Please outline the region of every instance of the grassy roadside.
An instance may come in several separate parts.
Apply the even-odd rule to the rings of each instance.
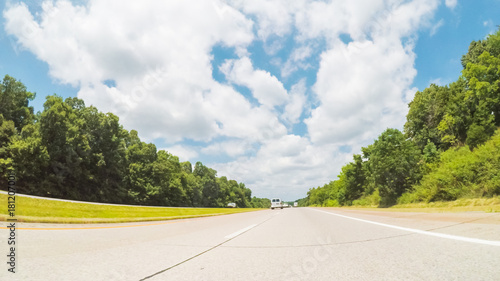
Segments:
[[[343,207],[341,208],[355,209],[368,210],[368,209],[380,211],[405,212],[427,212],[431,213],[454,212],[500,212],[500,197],[494,197],[491,198],[459,199],[455,201],[421,203],[401,204],[386,208],[380,208],[376,206],[355,206]]]
[[[166,220],[221,215],[259,210],[261,209],[241,208],[171,208],[121,206],[99,205],[82,203],[66,202],[57,201],[16,196],[16,219],[20,222],[68,223],[109,223],[124,222],[147,221]],[[8,218],[7,201],[7,194],[0,194],[0,221],[4,221]]]

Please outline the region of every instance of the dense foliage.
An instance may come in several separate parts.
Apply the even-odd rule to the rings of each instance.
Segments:
[[[388,206],[396,203],[427,202],[442,200],[453,200],[463,197],[479,197],[500,195],[500,133],[497,129],[500,125],[500,30],[486,39],[471,43],[468,52],[462,58],[463,71],[457,81],[445,86],[431,85],[423,91],[416,93],[414,98],[409,104],[409,110],[403,133],[395,129],[388,129],[382,133],[374,143],[362,149],[363,155],[354,155],[354,160],[344,166],[337,179],[321,187],[312,188],[307,192],[307,197],[298,201],[301,206],[312,205],[323,206],[358,205]]]
[[[500,194],[500,129],[491,139],[484,144],[471,151],[468,146],[461,147],[456,149],[450,149],[442,153],[439,162],[434,164],[430,172],[423,177],[419,184],[415,185],[410,192],[403,194],[398,201],[400,203],[426,202],[455,200],[462,197],[489,197]]]
[[[127,131],[120,125],[118,117],[111,113],[102,113],[92,106],[86,107],[82,99],[74,98],[63,99],[56,95],[48,96],[44,105],[44,110],[35,115],[29,103],[35,96],[20,82],[6,75],[0,88],[0,185],[6,187],[7,172],[15,171],[18,179],[17,184],[19,193],[59,198],[88,201],[165,206],[223,207],[233,201],[239,207],[269,207],[269,199],[251,198],[251,190],[242,183],[222,177],[217,177],[217,172],[198,161],[194,166],[188,162],[179,162],[178,157],[162,150],[158,151],[154,144],[142,142],[135,130]]]

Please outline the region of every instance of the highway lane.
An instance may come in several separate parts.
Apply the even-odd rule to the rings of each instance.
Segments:
[[[22,224],[17,232],[18,240],[18,273],[9,274],[5,266],[0,273],[0,280],[273,280],[285,278],[289,280],[500,280],[500,213],[437,214],[363,212],[333,209],[293,208],[281,210],[271,210],[204,218],[159,222],[95,225],[70,225]],[[6,241],[8,230],[0,228],[0,251],[7,253]],[[445,234],[441,237],[428,235],[420,230]],[[478,239],[470,241],[461,237]]]

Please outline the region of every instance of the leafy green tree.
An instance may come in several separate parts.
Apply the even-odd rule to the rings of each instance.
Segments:
[[[241,183],[238,184],[237,195],[238,197],[236,201],[238,207],[246,208],[247,207],[251,207],[251,190],[247,188],[246,188],[245,184]]]
[[[346,203],[350,205],[355,200],[361,197],[363,193],[366,182],[365,173],[364,173],[362,157],[356,154],[353,156],[354,162],[349,163],[342,168],[342,172],[345,176],[344,185],[345,183],[345,197]]]
[[[202,194],[202,202],[203,206],[212,207],[217,207],[217,199],[219,195],[219,187],[217,183],[216,178],[217,171],[214,170],[205,166],[201,162],[197,162],[193,171],[193,175],[197,176],[203,187]]]
[[[423,177],[419,184],[415,185],[413,189],[403,195],[399,200],[400,203],[407,203],[426,202],[455,200],[464,197],[470,198],[485,197],[500,195],[500,131],[497,131],[495,135],[489,140],[472,151],[466,146],[456,149],[450,149],[442,153],[438,162],[436,162],[435,168]]]
[[[50,173],[50,156],[46,147],[42,142],[42,137],[39,129],[40,123],[26,125],[21,132],[21,137],[15,140],[10,147],[11,149],[13,161],[17,176],[19,178],[17,187],[19,193],[43,196],[52,197],[59,194],[58,187],[48,182],[46,178],[47,173]]]
[[[27,179],[23,180],[31,185],[39,182],[50,196],[63,198],[102,202],[121,202],[126,193],[122,187],[122,179],[124,175],[124,162],[125,158],[124,141],[125,134],[118,122],[118,118],[111,114],[104,114],[99,112],[93,107],[86,108],[82,100],[75,98],[69,98],[63,102],[62,98],[54,95],[48,97],[44,105],[44,111],[40,114],[39,121],[36,126],[23,128],[22,139],[15,147],[19,161],[18,165],[24,165],[23,162],[37,158],[34,154],[36,150],[27,148],[33,145],[29,143],[38,143],[41,150],[36,153],[47,154],[49,162],[34,169],[40,171],[41,176],[32,182]]]
[[[137,131],[132,130],[126,140],[127,147],[126,156],[128,165],[125,180],[127,186],[128,196],[137,204],[147,204],[150,202],[156,202],[156,197],[160,196],[160,187],[155,184],[153,177],[153,164],[157,158],[157,153],[155,145],[142,142],[138,136]]]
[[[446,109],[444,115],[439,123],[437,127],[441,140],[441,144],[439,145],[435,143],[441,149],[445,150],[452,146],[460,146],[464,144],[467,136],[467,130],[470,123],[470,116],[468,107],[464,102],[466,94],[465,95],[466,89],[465,91],[466,82],[463,77],[454,82],[449,85],[450,94],[450,98],[446,106]]]
[[[479,57],[481,55],[485,52],[487,52],[493,56],[500,57],[500,28],[496,33],[489,35],[486,40],[472,41],[466,54],[462,56],[461,60],[463,68],[465,69],[469,63],[475,64],[478,63]]]
[[[81,163],[88,157],[89,145],[80,133],[79,123],[80,121],[71,106],[63,102],[62,98],[54,95],[48,96],[44,105],[44,110],[41,115],[39,128],[42,146],[45,147],[50,158],[49,167],[45,170],[43,179],[47,185],[54,186],[54,192],[51,196],[62,198],[66,198],[80,200],[85,199],[80,196],[86,192],[79,189],[81,183],[80,180],[85,177],[86,170],[81,169]]]
[[[7,173],[14,170],[14,163],[11,149],[11,145],[16,141],[24,126],[33,124],[35,117],[33,113],[33,107],[29,107],[29,101],[35,99],[35,94],[27,91],[26,87],[19,81],[7,75],[3,79],[0,85],[0,186],[7,186]]]
[[[467,54],[462,57],[462,61],[464,68],[462,75],[457,82],[452,84],[456,89],[447,107],[446,113],[438,127],[442,134],[442,140],[453,145],[462,145],[467,144],[472,149],[488,140],[493,134],[496,127],[500,126],[500,43],[500,30],[489,36],[486,40],[472,43]]]
[[[345,173],[340,173],[337,180],[331,182],[322,187],[325,189],[327,196],[323,202],[323,206],[331,206],[346,205],[350,205],[350,201],[348,200],[347,189],[347,179]]]
[[[0,114],[0,186],[7,186],[7,181],[8,173],[14,170],[13,165],[13,161],[11,153],[11,144],[13,143],[17,133],[15,127],[13,120],[5,120],[2,114]]]
[[[316,188],[311,188],[307,193],[309,204],[313,206],[322,206],[324,202],[328,199],[328,195],[325,188],[323,187],[318,187]]]
[[[496,57],[491,55],[487,52],[483,52],[478,58],[478,63],[468,63],[466,69],[463,70],[463,76],[468,80],[468,90],[466,93],[466,102],[469,108],[471,119],[471,123],[468,129],[466,143],[473,148],[487,141],[493,134],[497,126],[500,126],[500,56]]]
[[[4,118],[6,120],[10,120],[14,122],[14,126],[19,133],[25,125],[33,123],[34,120],[33,107],[29,106],[29,102],[35,98],[35,93],[28,92],[24,84],[23,84],[7,74],[0,85],[0,113]]]
[[[163,151],[157,151],[155,144],[141,142],[136,130],[128,132],[120,125],[118,117],[111,113],[103,113],[93,106],[86,107],[83,100],[76,98],[63,99],[56,95],[48,96],[44,105],[44,110],[35,116],[29,102],[36,95],[26,91],[24,84],[7,75],[0,86],[0,174],[4,174],[10,170],[15,170],[19,180],[18,191],[22,193],[61,198],[100,202],[129,203],[149,205],[170,206],[223,207],[230,201],[236,202],[239,207],[252,207],[251,190],[243,184],[223,177],[218,178],[216,171],[205,166],[199,161],[193,170],[190,162],[180,163],[178,157]],[[0,184],[8,177],[2,176]]]
[[[271,200],[267,198],[258,198],[254,196],[251,200],[251,207],[254,208],[270,208],[271,204]]]
[[[414,184],[420,180],[421,174],[419,163],[421,159],[421,155],[417,146],[411,141],[405,139],[403,134],[398,129],[386,129],[372,145],[368,161],[371,163],[372,173],[371,177],[375,184],[379,187],[379,191],[383,205],[390,205],[394,204],[399,196]]]
[[[199,182],[199,177],[196,177],[193,173],[189,173],[189,174],[184,173],[183,176],[183,187],[186,192],[187,200],[187,206],[198,207],[202,207],[203,205],[202,199],[203,197],[203,187],[200,181]]]
[[[438,149],[437,149],[435,144],[429,140],[426,146],[424,147],[423,152],[423,158],[426,163],[433,163],[439,160],[439,154],[440,156]]]
[[[181,167],[181,170],[188,174],[191,174],[193,170],[192,168],[192,164],[188,161],[187,161],[180,163]]]
[[[309,202],[309,198],[307,197],[303,198],[297,200],[299,208],[300,207],[305,207],[310,205]]]
[[[405,193],[400,202],[415,202],[414,198],[428,200],[453,200],[462,196],[480,196],[497,194],[498,177],[494,171],[498,170],[497,163],[496,142],[491,139],[500,124],[500,29],[494,34],[489,35],[487,39],[471,43],[469,50],[462,58],[463,71],[457,81],[445,86],[431,85],[422,92],[417,92],[413,100],[409,105],[409,110],[404,128],[406,139],[399,131],[392,129],[385,130],[372,145],[362,148],[363,158],[359,158],[343,167],[338,179],[323,186],[309,190],[308,195],[302,202],[315,205],[348,204],[352,201],[356,204],[372,205],[378,201],[382,205],[392,205],[400,195]],[[405,192],[415,186],[415,192]],[[423,184],[418,184],[425,173]],[[479,156],[471,157],[477,150]],[[363,190],[360,200],[359,198],[361,186]],[[460,160],[453,162],[453,156]],[[488,165],[478,165],[484,162]]]
[[[440,133],[438,127],[446,112],[447,105],[453,92],[446,86],[443,87],[432,84],[422,92],[416,92],[414,99],[409,104],[409,111],[407,115],[407,120],[404,126],[404,129],[406,136],[413,140],[421,150],[422,150],[429,140],[439,147],[444,147],[447,145],[442,142]]]
[[[157,154],[157,159],[153,164],[153,178],[156,186],[160,186],[160,193],[156,204],[162,205],[165,204],[169,206],[182,206],[187,204],[187,195],[183,185],[183,175],[181,172],[181,165],[177,156],[175,156],[165,151],[161,150]]]
[[[86,107],[82,100],[75,98],[69,98],[64,101],[72,107],[79,120],[78,125],[80,137],[82,137],[87,149],[86,155],[82,160],[81,168],[85,173],[84,177],[80,178],[80,182],[86,184],[87,188],[83,186],[80,188],[85,194],[95,194],[94,200],[101,202],[114,202],[116,203],[127,202],[127,192],[124,186],[123,179],[125,175],[126,167],[126,154],[125,139],[129,133],[119,124],[119,118],[115,115],[111,113],[104,114],[92,106]],[[90,200],[88,195],[84,198]]]
[[[217,206],[221,207],[225,207],[227,203],[231,202],[230,199],[230,187],[228,182],[227,177],[223,176],[215,179],[219,188],[219,195],[217,200]]]

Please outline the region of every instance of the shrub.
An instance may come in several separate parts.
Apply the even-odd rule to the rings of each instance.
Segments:
[[[377,208],[380,204],[381,199],[378,188],[377,190],[376,188],[375,191],[371,194],[367,196],[361,198],[357,200],[354,200],[352,205],[355,206],[377,206]]]
[[[500,194],[500,129],[489,141],[472,151],[466,146],[456,149],[450,149],[442,153],[439,161],[429,173],[422,178],[420,184],[413,186],[410,192],[403,194],[398,201],[399,204],[421,202],[446,201],[455,200],[459,198],[465,198],[490,197]]]

